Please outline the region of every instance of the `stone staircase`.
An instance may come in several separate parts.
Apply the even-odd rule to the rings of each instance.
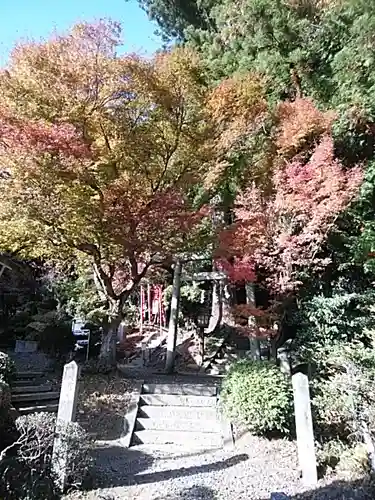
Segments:
[[[168,333],[168,329],[157,326],[149,325],[144,325],[142,332],[138,331],[127,336],[126,338],[118,348],[118,351],[122,360],[121,364],[137,369],[141,368],[145,366],[152,365],[156,354],[160,351],[165,343]]]
[[[146,445],[155,448],[170,446],[178,446],[184,449],[218,449],[233,443],[230,424],[223,420],[218,410],[218,387],[214,385],[186,383],[143,383],[139,400],[134,429],[131,440],[131,446]]]
[[[57,412],[60,393],[58,388],[53,386],[53,384],[46,379],[46,374],[42,372],[16,372],[16,378],[13,383],[12,392],[12,404],[17,411],[21,415],[37,412]]]

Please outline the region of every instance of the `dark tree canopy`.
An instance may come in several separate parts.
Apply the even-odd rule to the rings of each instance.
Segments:
[[[184,33],[187,28],[191,27],[195,29],[209,30],[211,23],[209,17],[210,7],[218,0],[138,0],[141,7],[148,14],[150,18],[158,23],[163,37],[165,41],[169,41],[175,39],[182,41],[185,37]]]

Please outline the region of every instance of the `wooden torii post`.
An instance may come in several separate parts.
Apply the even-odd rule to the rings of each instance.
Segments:
[[[172,289],[171,310],[168,331],[167,344],[166,363],[165,367],[166,373],[171,374],[174,370],[175,353],[176,347],[177,335],[178,317],[180,297],[181,278],[186,279],[182,274],[184,264],[188,262],[208,261],[211,257],[200,255],[180,255],[175,258],[173,285]],[[194,280],[201,280],[203,274],[204,276],[204,280],[207,280],[207,273],[196,273]]]
[[[6,269],[11,270],[11,267],[4,263],[5,262],[0,261],[0,279],[2,275],[5,270]]]

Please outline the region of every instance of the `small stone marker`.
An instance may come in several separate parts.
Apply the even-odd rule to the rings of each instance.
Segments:
[[[75,420],[76,409],[77,405],[78,385],[79,367],[75,360],[65,365],[64,369],[60,395],[56,426],[56,435],[53,450],[53,468],[57,478],[59,488],[63,491],[66,485],[68,451],[66,441],[62,439],[61,432],[67,425]]]
[[[294,397],[295,417],[299,463],[302,473],[302,478],[305,484],[311,486],[317,484],[317,469],[315,452],[313,428],[311,410],[309,387],[308,376],[302,373],[295,373],[292,377],[292,381]]]

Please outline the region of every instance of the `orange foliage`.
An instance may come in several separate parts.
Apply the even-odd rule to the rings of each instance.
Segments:
[[[277,126],[276,137],[276,143],[279,155],[288,159],[299,153],[303,152],[309,149],[314,142],[314,140],[319,138],[322,134],[329,133],[336,115],[331,112],[323,112],[318,109],[310,99],[298,98],[294,102],[287,101],[279,104],[276,111]]]

